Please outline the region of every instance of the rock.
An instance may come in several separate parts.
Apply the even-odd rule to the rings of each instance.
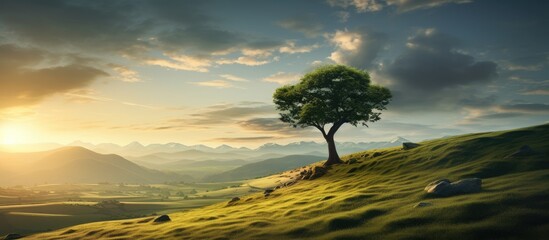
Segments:
[[[416,143],[410,142],[405,142],[403,143],[402,144],[402,148],[403,150],[407,150],[415,148],[421,145]]]
[[[426,202],[421,202],[417,203],[415,206],[414,204],[414,208],[418,208],[430,206],[432,205],[432,203]]]
[[[469,193],[480,192],[482,189],[482,180],[479,178],[469,178],[461,180],[455,182],[451,184],[454,189],[455,187],[455,190],[457,194],[464,194]]]
[[[235,197],[231,199],[228,203],[229,204],[235,203],[236,202],[240,200],[240,198],[239,197]]]
[[[437,196],[443,196],[443,197],[456,195],[463,194],[472,193],[481,191],[482,180],[478,178],[468,178],[451,183],[448,179],[443,179],[432,182],[423,189],[429,194]]]
[[[154,222],[164,222],[171,221],[170,217],[167,215],[162,215],[154,219]]]
[[[530,146],[527,145],[523,145],[520,149],[513,153],[505,157],[506,158],[520,157],[524,157],[528,156],[535,155],[537,152],[533,150]]]
[[[374,152],[372,155],[372,157],[377,157],[382,155],[382,153],[380,152]]]
[[[19,239],[24,237],[20,234],[15,233],[11,233],[9,234],[8,234],[2,239],[6,240]]]
[[[350,164],[354,164],[358,162],[359,161],[355,158],[352,158],[350,159],[345,163]]]
[[[319,166],[314,166],[311,171],[311,174],[309,178],[307,179],[312,180],[318,178],[322,176],[327,173],[327,169],[325,167]]]

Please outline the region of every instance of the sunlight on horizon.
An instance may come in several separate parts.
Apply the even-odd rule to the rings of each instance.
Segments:
[[[28,128],[19,124],[5,124],[0,127],[0,137],[1,141],[0,144],[3,145],[10,145],[21,144],[26,143],[29,139],[30,134],[29,133]]]

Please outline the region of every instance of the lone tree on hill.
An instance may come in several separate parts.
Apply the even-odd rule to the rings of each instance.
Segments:
[[[329,156],[324,165],[328,166],[342,162],[337,152],[334,139],[334,135],[343,124],[348,123],[356,127],[359,123],[367,127],[367,122],[374,122],[380,120],[381,111],[385,109],[391,98],[391,92],[386,88],[370,84],[370,78],[367,72],[343,65],[327,65],[318,68],[303,76],[298,84],[288,85],[276,89],[273,98],[277,108],[280,112],[280,120],[290,124],[294,127],[305,127],[312,126],[320,130],[328,145]],[[331,125],[328,131],[325,130],[326,125]]]

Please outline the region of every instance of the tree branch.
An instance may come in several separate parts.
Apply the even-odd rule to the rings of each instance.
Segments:
[[[334,123],[332,127],[330,129],[327,135],[328,136],[334,136],[335,134],[342,125],[347,122],[346,120],[342,119]]]

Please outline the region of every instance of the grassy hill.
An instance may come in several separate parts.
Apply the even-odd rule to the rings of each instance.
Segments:
[[[250,163],[228,171],[206,177],[205,180],[210,181],[230,181],[247,179],[271,175],[276,173],[310,164],[325,159],[325,157],[314,156],[310,155],[290,155],[283,157],[269,159],[254,163]]]
[[[291,186],[275,190],[269,197],[256,193],[242,198],[234,204],[220,203],[203,208],[169,215],[173,221],[164,223],[153,223],[151,218],[93,223],[71,227],[47,233],[30,236],[29,239],[97,239],[101,238],[126,239],[351,239],[543,239],[549,236],[549,124],[509,131],[472,134],[422,142],[420,147],[405,151],[398,147],[366,151],[346,156],[343,160],[358,159],[358,163],[333,166],[326,175],[314,180],[302,180]],[[431,181],[445,177],[453,181],[471,176],[481,177],[483,181],[483,192],[443,198],[428,197],[422,189]],[[531,156],[505,158],[526,144],[538,153]],[[413,208],[418,202],[430,202],[432,206]]]

